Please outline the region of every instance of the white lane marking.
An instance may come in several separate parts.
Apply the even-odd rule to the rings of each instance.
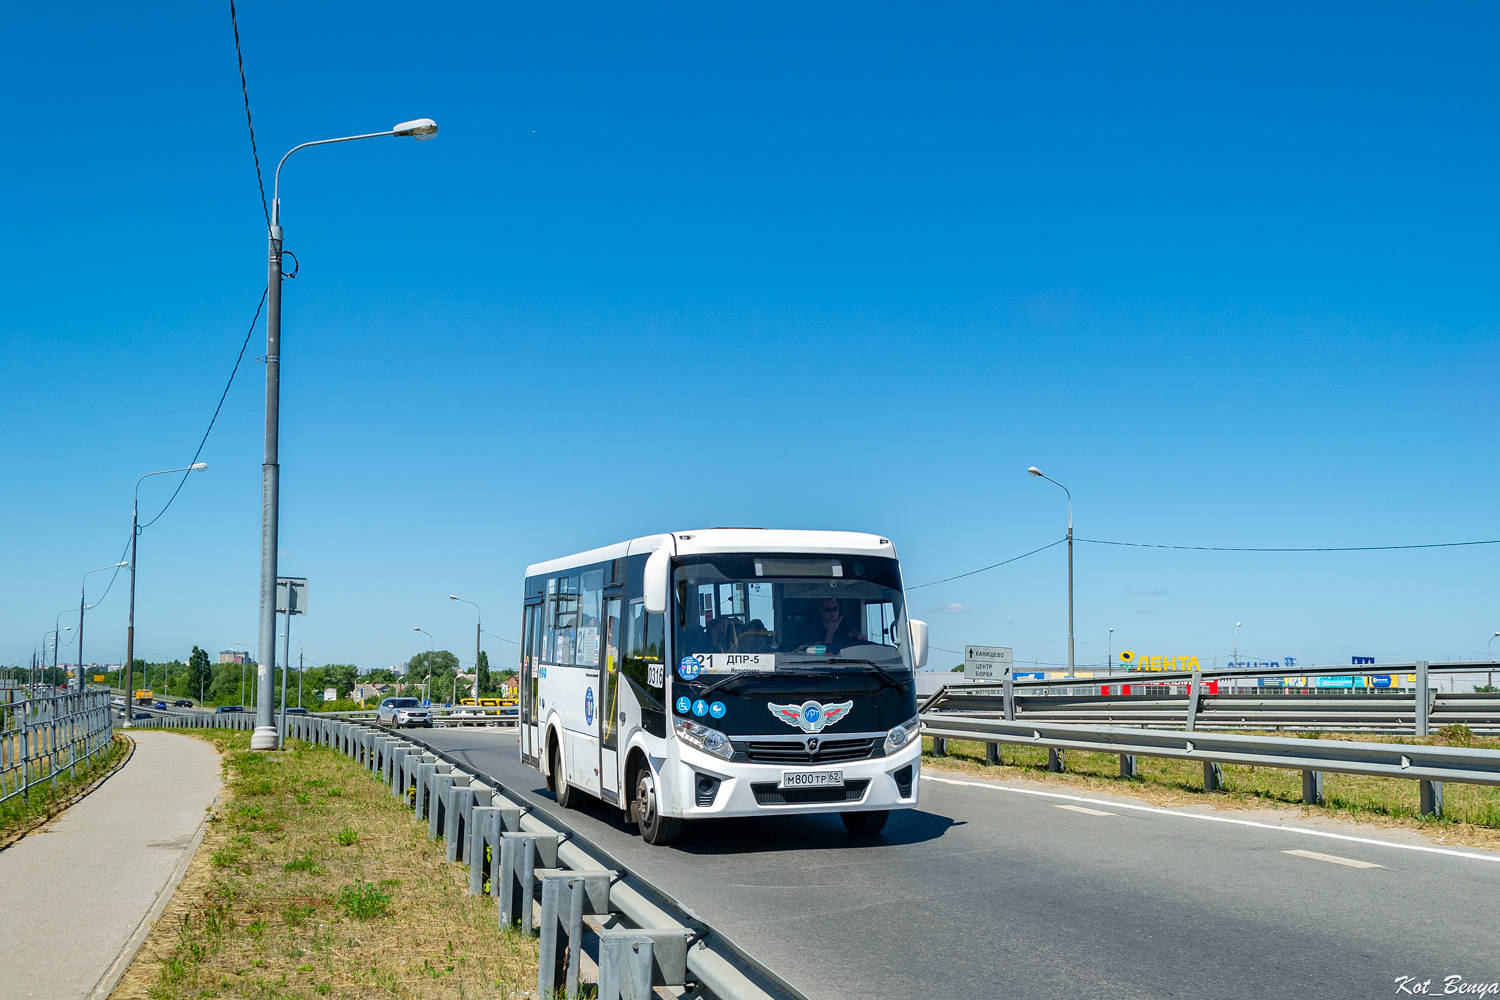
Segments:
[[[1284,854],[1322,861],[1349,867],[1362,869],[1379,868],[1384,868],[1384,866],[1368,862],[1315,852],[1303,850],[1285,850]]]
[[[1080,806],[1064,804],[1058,804],[1055,808],[1081,813],[1093,816],[1115,816],[1119,814]]]
[[[1421,845],[1405,844],[1308,828],[1278,825],[1214,815],[1191,813],[1134,804],[1093,799],[1081,796],[1013,787],[994,783],[966,781],[921,774],[922,780],[1001,791],[1101,805],[1183,819],[1224,823],[1277,831],[1425,853],[1430,853],[1483,861],[1500,863],[1500,853],[1484,854]]]

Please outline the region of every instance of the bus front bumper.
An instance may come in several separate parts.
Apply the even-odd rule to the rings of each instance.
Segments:
[[[670,765],[663,812],[686,819],[699,818],[908,809],[918,806],[921,744],[918,738],[891,756],[829,765],[796,766],[730,762],[678,741],[679,760]],[[783,787],[783,772],[842,771],[843,787]]]

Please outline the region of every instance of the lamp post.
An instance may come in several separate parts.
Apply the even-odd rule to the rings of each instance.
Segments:
[[[423,630],[418,627],[414,627],[414,630],[429,636],[430,650],[428,665],[427,679],[424,685],[425,699],[430,701],[430,684],[434,658],[435,660],[435,643],[431,634]]]
[[[260,646],[270,662],[258,662],[258,698],[255,729],[251,741],[251,750],[278,749],[280,742],[272,718],[274,682],[277,551],[279,528],[279,396],[282,258],[284,234],[280,221],[279,178],[282,167],[293,153],[310,147],[385,136],[408,136],[424,141],[437,133],[437,125],[428,118],[399,123],[389,131],[341,137],[299,144],[287,152],[278,164],[274,179],[268,240],[266,387],[262,502],[260,608],[259,630]]]
[[[78,689],[80,693],[85,690],[83,670],[84,666],[84,620],[85,612],[88,608],[85,602],[87,576],[108,569],[115,569],[122,568],[128,565],[128,561],[122,561],[110,566],[103,567],[88,571],[83,576],[80,589],[79,622],[79,633],[78,662],[79,678]]]
[[[1234,648],[1234,659],[1233,668],[1238,669],[1239,667],[1237,651],[1237,642],[1238,632],[1242,624],[1241,622],[1236,622],[1235,629],[1233,650]]]
[[[478,605],[474,602],[459,598],[455,595],[450,594],[448,599],[470,604],[476,608],[476,647],[475,674],[472,689],[472,696],[477,704],[480,694],[480,687],[479,666],[481,651],[482,613]],[[456,682],[455,684],[455,699],[456,697]]]
[[[1069,675],[1072,676],[1074,671],[1074,599],[1073,546],[1073,514],[1070,491],[1062,484],[1048,477],[1036,467],[1030,467],[1028,471],[1030,475],[1042,478],[1062,488],[1067,496],[1069,509],[1067,538],[1068,548],[1068,657]]]
[[[241,663],[242,672],[240,695],[240,703],[243,708],[245,700],[246,687],[245,686],[245,664]],[[236,642],[231,645],[245,649],[247,652],[253,648],[242,642]],[[258,665],[259,658],[257,650],[254,654],[255,661]]]
[[[1112,674],[1113,667],[1112,650],[1112,639],[1114,628],[1108,629],[1108,652],[1107,673]]]
[[[132,532],[129,561],[130,577],[129,612],[127,636],[125,697],[127,702],[125,727],[129,728],[133,717],[134,683],[133,669],[134,655],[134,621],[137,557],[137,541],[140,530],[138,523],[138,499],[140,484],[146,478],[159,475],[206,470],[207,462],[200,462],[187,467],[144,474],[137,481],[134,493],[132,516]]]
[[[1495,638],[1500,638],[1500,632],[1496,632],[1490,639],[1487,645],[1487,657],[1492,658],[1492,645]],[[1493,670],[1491,669],[1488,673],[1487,687],[1493,688]]]
[[[303,661],[305,653],[305,648],[301,640],[293,637],[291,641],[297,641],[299,645],[299,658],[298,677],[299,685],[297,707],[302,708],[303,685],[302,681],[303,667]]]

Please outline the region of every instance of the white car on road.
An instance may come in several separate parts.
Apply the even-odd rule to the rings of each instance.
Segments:
[[[381,702],[377,710],[377,724],[398,728],[419,726],[431,728],[433,724],[433,714],[430,709],[424,708],[417,698],[387,698]]]

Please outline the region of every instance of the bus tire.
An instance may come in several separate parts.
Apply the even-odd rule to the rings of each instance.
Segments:
[[[559,806],[564,809],[575,809],[581,806],[582,793],[569,784],[563,771],[558,743],[554,737],[550,744],[550,753],[549,768],[552,788]]]
[[[840,816],[849,833],[860,836],[877,834],[883,830],[889,818],[889,811],[885,810],[875,811],[843,812]]]
[[[636,793],[636,808],[638,827],[643,841],[654,846],[665,846],[674,843],[681,833],[682,819],[663,816],[660,811],[655,779],[649,767],[642,767],[637,778]]]

